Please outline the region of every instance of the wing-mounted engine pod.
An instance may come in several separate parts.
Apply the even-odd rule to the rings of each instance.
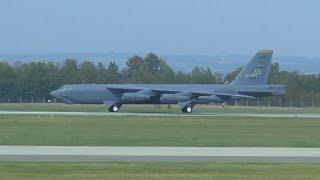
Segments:
[[[143,103],[148,101],[151,100],[151,96],[147,94],[137,92],[135,93],[123,93],[122,96],[122,102],[125,103]]]
[[[183,102],[190,101],[190,97],[185,95],[177,94],[162,94],[160,99],[161,103],[175,104],[179,102]]]
[[[212,95],[210,96],[200,96],[196,99],[196,103],[201,104],[207,104],[213,102],[223,102],[223,100],[217,96],[216,95]]]

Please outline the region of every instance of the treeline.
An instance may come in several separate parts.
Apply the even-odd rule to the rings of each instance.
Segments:
[[[287,85],[288,87],[288,93],[282,98],[289,100],[314,100],[320,102],[320,74],[306,74],[300,73],[297,71],[291,72],[283,70],[281,72],[279,68],[279,63],[275,62],[272,66],[272,68],[269,77],[268,83],[270,84],[274,84]],[[227,81],[231,82],[241,70],[243,68],[239,68],[234,71],[229,73],[225,76],[225,81]]]
[[[16,62],[14,63],[0,62],[0,99],[17,98],[41,98],[50,99],[50,94],[48,93],[64,84],[95,83],[174,83],[207,84],[221,84],[226,81],[231,82],[241,69],[241,68],[227,74],[225,76],[219,73],[216,73],[208,67],[203,67],[195,66],[191,72],[175,71],[162,59],[151,52],[144,57],[134,56],[128,59],[124,68],[121,70],[115,62],[110,62],[106,67],[101,63],[95,64],[91,61],[84,61],[79,64],[75,59],[67,59],[61,64],[50,62],[34,62],[26,63]],[[280,71],[277,63],[272,66],[272,71],[269,78],[269,82],[273,84],[287,84],[289,89],[289,94],[285,97],[294,100],[309,98],[320,100],[320,76],[315,74],[311,75],[307,75],[296,72]]]
[[[134,56],[127,60],[125,68],[121,69],[118,66],[115,62],[110,62],[106,67],[101,63],[95,64],[91,61],[84,61],[78,64],[77,60],[71,59],[67,59],[61,64],[50,62],[41,62],[43,61],[26,63],[17,62],[10,64],[6,62],[0,62],[0,99],[17,98],[50,98],[50,92],[64,84],[77,84],[81,83],[85,84],[98,83],[192,83],[211,84],[222,83],[222,77],[218,74],[213,73],[211,69],[196,66],[190,73],[179,71],[175,72],[172,68],[168,66],[164,60],[152,53],[150,53],[144,57]]]

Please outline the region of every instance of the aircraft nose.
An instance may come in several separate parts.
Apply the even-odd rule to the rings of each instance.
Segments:
[[[55,91],[50,92],[50,95],[57,98],[59,97],[59,93],[58,90],[53,90]]]
[[[51,91],[50,94],[51,96],[56,97],[57,93],[57,91]]]

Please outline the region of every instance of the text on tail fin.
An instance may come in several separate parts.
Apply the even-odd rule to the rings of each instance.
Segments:
[[[273,51],[271,50],[259,50],[247,65],[245,66],[232,83],[232,84],[241,85],[263,85],[267,84],[268,78],[271,68],[271,61],[273,53]]]

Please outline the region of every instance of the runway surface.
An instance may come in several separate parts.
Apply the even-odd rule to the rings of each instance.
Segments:
[[[294,118],[320,118],[320,114],[285,114],[281,113],[277,114],[265,113],[267,114],[255,113],[194,113],[188,114],[158,113],[130,113],[118,112],[114,113],[106,112],[55,112],[33,111],[0,111],[0,115],[54,115],[75,116],[169,116],[167,117],[174,116],[182,116],[180,117],[186,116],[191,117],[189,116],[200,117],[264,117],[275,118],[279,117]]]
[[[320,148],[276,148],[254,147],[123,147],[101,146],[0,146],[0,161],[21,161],[44,162],[97,162],[120,161],[134,161],[157,162],[203,162],[207,161],[226,162],[320,162]]]

